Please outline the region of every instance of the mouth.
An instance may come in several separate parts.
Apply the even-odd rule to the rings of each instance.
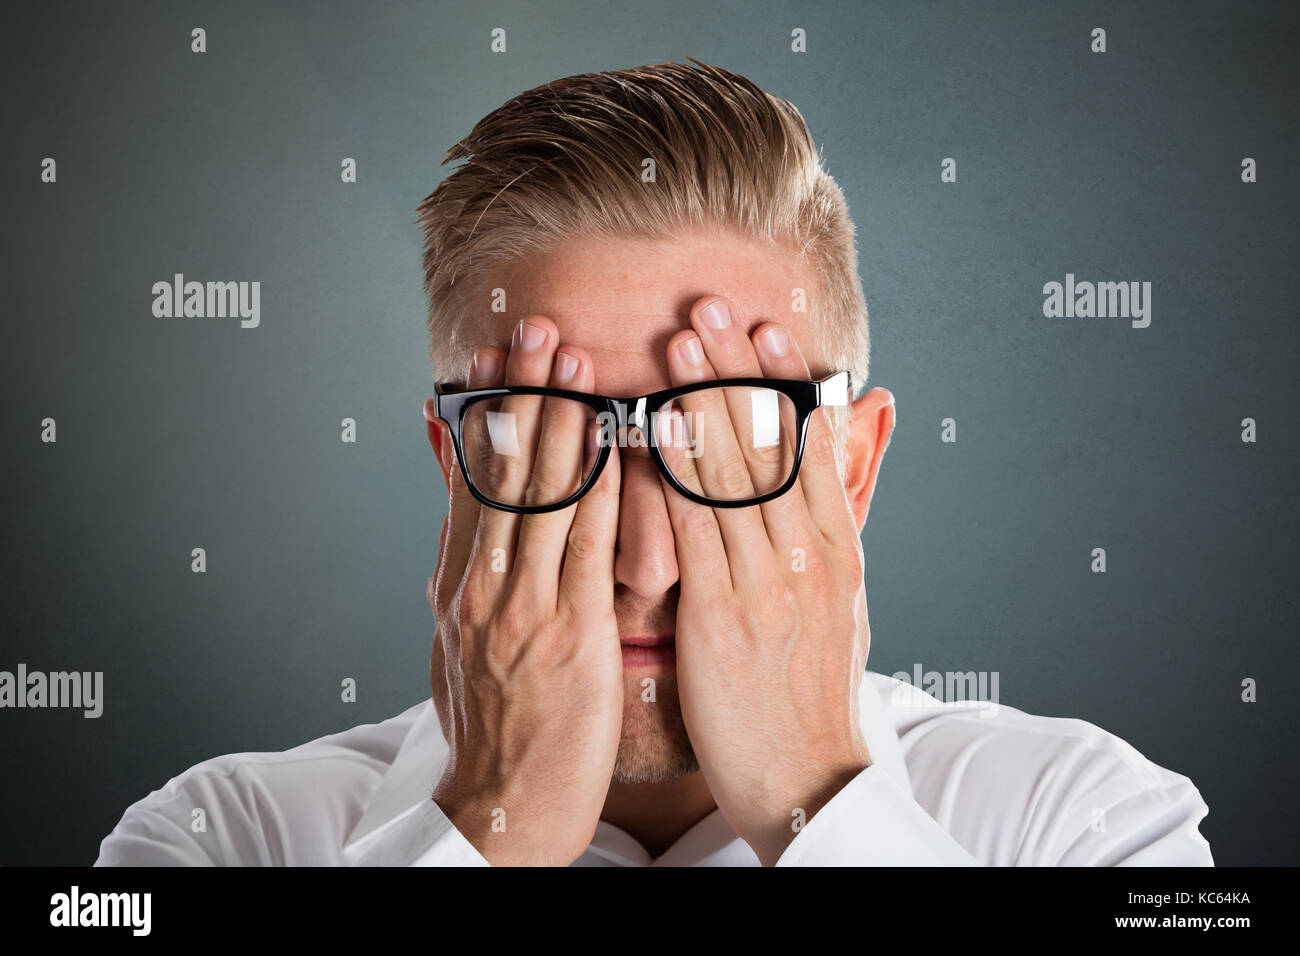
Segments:
[[[675,635],[632,635],[620,638],[624,667],[656,667],[675,666]]]

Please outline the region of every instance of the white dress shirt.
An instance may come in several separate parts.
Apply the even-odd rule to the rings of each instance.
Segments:
[[[946,703],[893,678],[867,672],[861,686],[861,723],[873,762],[800,828],[777,865],[1213,865],[1210,848],[1196,827],[1209,810],[1190,779],[1157,766],[1121,739],[1083,720],[1032,716],[1010,707],[968,702]],[[488,865],[430,798],[448,752],[430,699],[392,718],[327,736],[283,752],[234,754],[203,761],[131,806],[102,843],[97,865]],[[630,835],[602,820],[577,866],[759,865],[757,858],[715,809],[654,860]]]

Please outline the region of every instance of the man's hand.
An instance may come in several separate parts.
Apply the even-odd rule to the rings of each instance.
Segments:
[[[813,412],[798,481],[789,492],[761,506],[727,509],[697,505],[666,486],[665,495],[675,536],[680,585],[676,640],[679,689],[685,725],[710,790],[727,821],[766,865],[774,864],[805,822],[872,761],[858,724],[858,697],[869,645],[861,543],[836,462],[836,440],[822,408]],[[791,336],[780,325],[766,324],[755,330],[752,342],[730,316],[727,301],[712,296],[697,303],[691,317],[694,330],[677,333],[666,348],[673,385],[731,377],[810,378],[809,370]],[[676,474],[695,468],[687,486],[744,492],[740,486],[774,466],[750,434],[742,401],[730,416],[726,401],[698,410],[708,451],[694,458],[669,448]]]
[[[471,495],[457,466],[451,466],[450,514],[443,525],[438,566],[428,591],[438,630],[430,663],[433,697],[451,755],[432,797],[454,825],[493,864],[569,864],[586,850],[594,834],[613,771],[622,725],[622,656],[613,605],[613,557],[617,527],[620,470],[616,447],[597,485],[573,507],[545,514],[521,516],[480,505]],[[475,465],[502,496],[524,495],[527,502],[541,501],[549,488],[571,485],[580,463],[593,461],[596,437],[587,419],[561,403],[531,396],[514,396],[502,401],[496,421],[512,429],[519,455],[498,455],[485,447]],[[590,356],[572,345],[557,351],[559,332],[549,319],[531,316],[516,328],[508,356],[493,348],[479,349],[469,375],[469,386],[547,385],[591,392],[596,378]]]

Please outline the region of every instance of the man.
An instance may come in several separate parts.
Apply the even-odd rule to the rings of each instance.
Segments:
[[[894,420],[894,397],[879,387],[853,397],[868,375],[867,320],[848,210],[794,106],[721,69],[674,64],[567,78],[523,94],[486,117],[447,157],[467,160],[421,204],[433,362],[441,385],[425,407],[428,436],[449,486],[450,506],[428,595],[438,628],[430,663],[432,698],[381,724],[358,727],[279,754],[238,754],[201,763],[132,807],[102,845],[99,863],[684,865],[693,864],[1151,865],[1213,863],[1196,825],[1208,810],[1193,785],[1092,724],[967,703],[945,703],[864,669],[870,640],[860,538]]]

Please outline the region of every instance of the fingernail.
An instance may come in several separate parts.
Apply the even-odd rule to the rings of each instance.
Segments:
[[[790,343],[788,333],[782,328],[771,328],[762,335],[764,349],[775,357],[785,356],[789,350]]]
[[[730,314],[726,304],[723,300],[714,300],[700,314],[701,319],[706,326],[716,329],[726,328],[731,322]]]
[[[557,352],[555,362],[555,375],[558,382],[565,383],[572,379],[578,370],[579,364],[578,359],[567,353]]]
[[[678,349],[683,358],[689,363],[693,365],[698,365],[703,363],[705,357],[700,339],[693,335],[679,342]]]
[[[495,354],[489,351],[481,350],[475,352],[472,363],[472,378],[477,383],[483,383],[493,381],[499,370],[500,363]]]
[[[525,351],[533,351],[542,346],[546,339],[546,331],[540,328],[521,321],[520,326],[520,343]]]

